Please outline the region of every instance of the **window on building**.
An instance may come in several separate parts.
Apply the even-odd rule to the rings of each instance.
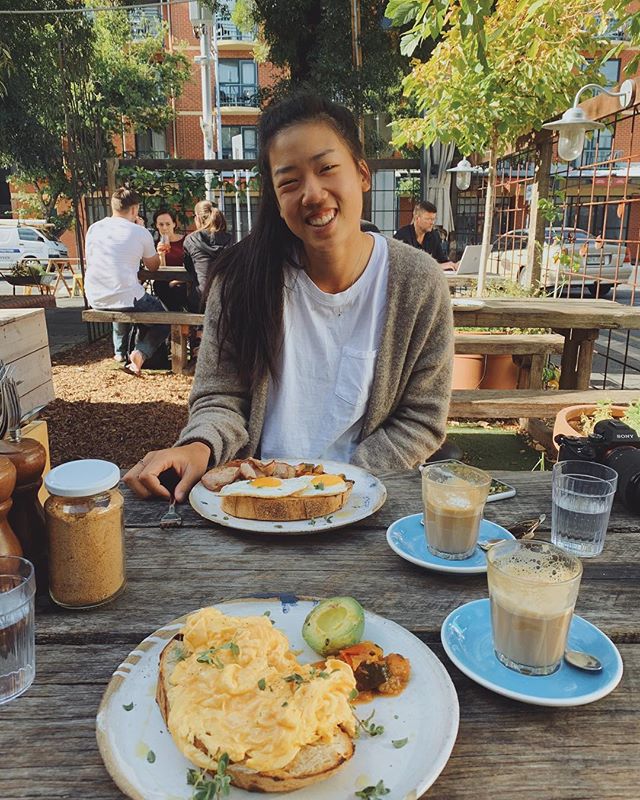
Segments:
[[[220,105],[225,106],[242,106],[259,107],[258,91],[257,66],[254,60],[242,59],[224,59],[219,61],[219,75]]]
[[[607,61],[600,65],[600,72],[605,80],[605,86],[609,88],[619,83],[620,77],[620,66],[621,64],[620,59],[608,59]],[[593,59],[587,59],[588,63],[592,63]]]
[[[168,158],[169,155],[166,148],[166,133],[163,131],[153,131],[149,129],[135,134],[136,157],[141,158]]]
[[[222,158],[232,158],[232,138],[237,135],[241,134],[243,143],[243,158],[253,160],[257,159],[257,134],[255,126],[226,126],[222,125]]]
[[[140,0],[139,4],[135,7],[128,10],[128,16],[131,33],[131,39],[135,41],[157,36],[162,30],[162,24],[163,20],[161,7],[157,4],[153,5],[147,5],[155,0]]]
[[[232,14],[236,5],[236,0],[224,0],[218,7],[216,13],[216,18],[217,36],[219,40],[254,41],[258,30],[244,31],[239,29],[232,21]]]
[[[607,169],[609,165],[600,162],[608,162],[615,159],[615,153],[613,150],[613,134],[610,130],[606,129],[594,130],[592,136],[585,139],[584,149],[579,160],[574,163],[576,167],[583,167],[595,164],[600,164],[602,168]]]

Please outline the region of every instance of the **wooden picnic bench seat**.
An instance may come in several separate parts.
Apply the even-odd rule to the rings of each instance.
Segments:
[[[489,333],[479,334],[455,332],[455,353],[462,355],[511,355],[518,368],[518,389],[543,389],[543,373],[548,355],[563,353],[564,337],[558,334],[519,334]]]
[[[187,344],[189,327],[203,325],[204,319],[204,314],[185,312],[147,312],[125,311],[113,311],[90,309],[82,312],[82,319],[86,322],[120,322],[149,325],[158,324],[171,325],[171,355],[172,371],[180,375],[185,371],[187,364]]]
[[[543,419],[553,417],[562,408],[579,403],[596,403],[604,399],[610,400],[615,404],[626,404],[638,399],[638,390],[525,390],[454,390],[449,409],[449,418],[485,419],[538,418]]]

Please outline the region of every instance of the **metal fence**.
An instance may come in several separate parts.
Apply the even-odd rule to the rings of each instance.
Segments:
[[[528,149],[508,155],[498,162],[495,206],[488,272],[522,283],[532,246],[540,267],[539,290],[551,295],[575,298],[608,298],[627,305],[638,305],[638,266],[640,251],[640,104],[599,119],[607,125],[587,139],[581,158],[569,163],[558,160],[555,139],[542,135]],[[592,380],[594,388],[640,388],[640,336],[637,331],[603,333],[597,341]],[[457,248],[461,251],[465,245],[480,243],[482,234],[486,178],[474,178],[468,191],[458,193],[455,209]]]

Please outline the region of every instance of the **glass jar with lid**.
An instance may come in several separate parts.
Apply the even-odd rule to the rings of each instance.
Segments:
[[[121,593],[126,583],[125,564],[123,498],[117,487],[120,477],[118,465],[103,460],[88,459],[65,463],[51,470],[45,478],[45,487],[51,496],[45,502],[49,555],[49,593],[54,602],[65,608],[90,608],[110,601]]]

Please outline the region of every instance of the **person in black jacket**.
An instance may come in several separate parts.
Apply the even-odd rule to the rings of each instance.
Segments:
[[[451,262],[445,252],[439,232],[434,227],[436,219],[437,209],[434,204],[428,201],[421,201],[414,207],[412,223],[401,228],[394,234],[394,238],[426,252],[438,261],[444,270],[453,270],[457,269],[457,264]]]
[[[227,225],[223,213],[208,200],[197,202],[195,209],[195,222],[197,230],[188,235],[184,241],[184,266],[194,279],[191,289],[189,300],[189,310],[196,312],[200,311],[209,273],[215,261],[224,248],[230,246],[232,242],[232,236],[226,230]]]

